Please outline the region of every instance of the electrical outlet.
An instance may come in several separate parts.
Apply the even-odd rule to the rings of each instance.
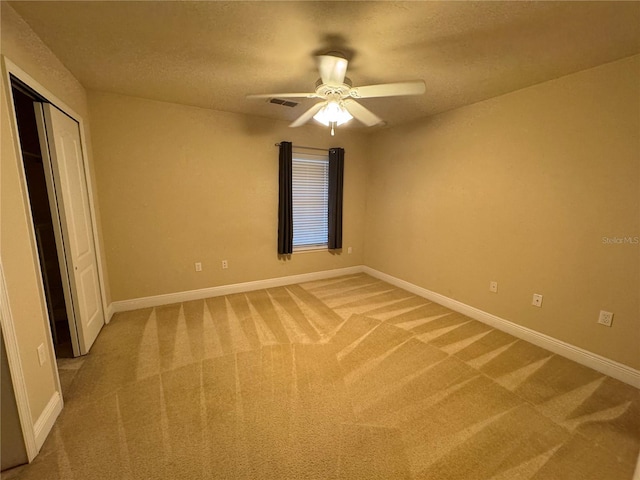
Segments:
[[[202,271],[202,263],[200,262],[196,262],[195,265],[195,271],[198,272]]]
[[[347,254],[352,254],[352,248],[350,245],[347,249]]]
[[[615,315],[613,313],[605,311],[600,311],[598,322],[600,324],[610,327],[612,326],[613,315]]]
[[[495,293],[499,292],[498,291],[498,282],[494,281],[491,281],[489,287],[489,291]]]
[[[222,260],[221,265],[222,265],[222,269],[227,269],[228,267],[228,261],[226,260]]]
[[[534,294],[533,296],[532,305],[537,307],[541,307],[542,306],[543,296],[540,294]]]
[[[37,348],[37,352],[40,366],[44,365],[46,361],[46,352],[44,344],[40,344]]]

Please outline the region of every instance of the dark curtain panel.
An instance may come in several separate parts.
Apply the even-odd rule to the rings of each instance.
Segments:
[[[344,159],[344,149],[340,148],[331,148],[329,151],[329,178],[328,193],[329,197],[328,202],[328,249],[333,250],[342,248],[342,226],[343,204],[343,181]]]
[[[293,223],[292,200],[292,142],[280,142],[279,153],[279,196],[278,219],[278,255],[288,255],[292,254],[293,244]]]

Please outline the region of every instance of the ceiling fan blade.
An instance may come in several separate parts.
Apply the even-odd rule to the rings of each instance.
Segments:
[[[369,110],[354,100],[352,99],[346,99],[343,104],[352,116],[367,126],[373,126],[379,124],[383,122],[379,117]]]
[[[332,84],[343,85],[348,63],[347,59],[329,55],[321,55],[316,57],[317,59],[317,64],[321,79],[323,84]]]
[[[320,102],[314,105],[306,111],[292,123],[288,126],[293,127],[297,127],[302,125],[311,119],[322,107],[326,105],[327,101],[323,102]]]
[[[246,95],[246,99],[252,99],[275,98],[315,98],[319,96],[315,93],[282,93],[260,94],[254,94]]]
[[[394,83],[355,87],[350,89],[349,94],[354,98],[363,98],[384,97],[393,96],[416,95],[423,95],[426,89],[425,82],[421,80],[417,81]]]

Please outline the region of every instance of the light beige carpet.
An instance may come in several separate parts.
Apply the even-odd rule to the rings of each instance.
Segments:
[[[343,479],[516,480],[631,480],[640,444],[640,392],[634,388],[364,274],[117,314],[101,333],[92,350],[68,379],[64,410],[36,461],[10,475],[22,479]]]

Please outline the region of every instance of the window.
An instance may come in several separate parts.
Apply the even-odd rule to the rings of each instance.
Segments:
[[[329,185],[329,156],[294,153],[292,161],[292,201],[293,223],[293,250],[303,250],[317,248],[326,248],[328,244],[328,207]]]
[[[278,193],[278,222],[277,251],[279,256],[290,256],[294,250],[327,249],[333,251],[342,249],[343,186],[344,180],[344,148],[335,147],[328,150],[328,155],[293,154],[291,142],[283,141],[279,144]],[[316,149],[313,147],[299,147],[301,148]]]

